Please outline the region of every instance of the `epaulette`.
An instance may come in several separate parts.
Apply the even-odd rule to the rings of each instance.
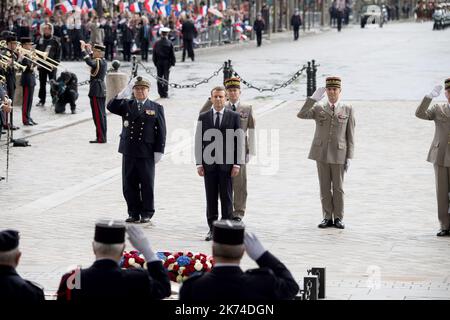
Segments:
[[[37,283],[29,280],[24,280],[33,287],[34,287],[43,291],[44,289],[44,287]]]
[[[205,274],[203,273],[196,273],[192,275],[189,278],[184,281],[184,283],[195,281],[195,280],[200,278]]]
[[[269,268],[265,267],[261,267],[263,268],[259,268],[249,269],[245,271],[245,274],[258,275],[273,275],[273,270]]]

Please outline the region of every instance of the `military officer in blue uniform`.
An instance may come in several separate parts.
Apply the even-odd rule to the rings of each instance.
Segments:
[[[87,65],[91,67],[90,80],[90,88],[89,95],[93,119],[96,127],[96,140],[89,141],[92,143],[107,143],[107,123],[105,107],[106,89],[105,79],[107,71],[107,63],[104,58],[105,46],[97,44],[94,44],[93,48],[88,44],[81,40],[80,40],[83,57]],[[92,55],[87,52],[92,50]]]
[[[127,204],[129,216],[125,222],[138,223],[148,223],[154,214],[154,187],[155,165],[162,157],[164,152],[166,136],[166,126],[163,106],[148,99],[150,87],[150,82],[140,76],[108,103],[107,110],[122,117],[123,125],[119,148],[119,152],[123,154],[122,172],[123,194]],[[132,87],[134,99],[125,99],[130,93]]]
[[[15,230],[4,230],[0,232],[0,300],[6,307],[6,303],[10,302],[31,303],[43,302],[45,300],[43,291],[41,287],[29,281],[23,279],[16,271],[18,265],[21,257],[21,253],[19,249],[19,233]]]
[[[153,300],[158,300],[168,297],[171,293],[169,277],[161,261],[153,250],[149,240],[145,235],[142,229],[137,226],[130,226],[126,227],[124,222],[112,220],[101,220],[96,223],[94,239],[92,246],[96,260],[89,268],[74,270],[62,276],[57,293],[57,301],[80,303],[111,302],[122,304],[136,304],[136,308],[142,303],[148,303]],[[147,263],[147,269],[121,269],[119,265],[125,246],[125,236],[126,232],[131,245],[143,255]]]
[[[216,264],[210,272],[188,278],[183,284],[180,290],[180,300],[192,302],[202,302],[245,301],[272,301],[293,299],[299,291],[299,286],[286,266],[267,250],[263,246],[254,234],[245,232],[244,223],[230,220],[221,220],[213,222],[213,239],[212,252]],[[243,271],[240,267],[240,262],[245,252],[258,264],[259,268]]]

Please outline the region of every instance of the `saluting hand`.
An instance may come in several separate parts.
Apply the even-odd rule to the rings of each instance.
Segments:
[[[317,88],[311,97],[312,100],[318,101],[322,100],[325,95],[326,89],[325,87],[320,87],[318,88]]]
[[[143,231],[140,227],[133,225],[128,225],[126,231],[128,234],[128,238],[132,246],[137,250],[142,253],[148,262],[154,261],[158,260],[150,245],[150,241],[145,235]]]
[[[443,88],[442,85],[439,85],[435,86],[431,93],[427,95],[428,97],[432,99],[438,97],[440,94]]]
[[[256,236],[255,234],[245,232],[244,237],[244,241],[245,249],[250,258],[255,261],[259,259],[266,251],[262,244]]]

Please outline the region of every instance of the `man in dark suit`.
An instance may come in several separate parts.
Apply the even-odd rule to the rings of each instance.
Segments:
[[[203,302],[244,301],[272,301],[293,299],[299,291],[299,287],[292,275],[285,265],[263,247],[260,241],[252,234],[245,233],[244,225],[240,222],[227,220],[214,222],[212,252],[216,263],[211,272],[191,277],[186,280],[181,287],[179,296],[181,301],[196,302]],[[260,268],[243,272],[239,265],[245,250],[250,258],[256,262]]]
[[[133,82],[109,102],[107,107],[109,111],[122,117],[123,125],[119,148],[119,152],[123,154],[122,170],[123,194],[127,204],[129,217],[125,220],[132,223],[137,222],[148,223],[154,214],[154,189],[155,163],[159,162],[164,152],[166,136],[166,126],[163,106],[149,100],[150,82],[138,76]],[[132,89],[135,99],[126,99],[131,93]]]
[[[207,241],[212,240],[212,225],[214,221],[218,219],[218,199],[220,195],[222,219],[232,219],[233,206],[232,203],[232,178],[238,176],[240,169],[240,165],[245,163],[244,154],[244,141],[245,133],[240,127],[240,116],[238,113],[225,108],[226,96],[224,87],[215,87],[211,92],[211,100],[213,104],[210,110],[200,114],[198,120],[195,138],[195,155],[198,175],[204,177],[207,205],[207,221],[210,229],[205,239]]]
[[[96,127],[96,140],[91,140],[90,143],[107,143],[107,123],[105,107],[106,89],[105,79],[107,71],[107,63],[104,58],[105,46],[98,44],[94,44],[93,49],[90,44],[86,44],[84,41],[80,41],[83,58],[88,66],[91,67],[90,80],[90,87],[88,95],[90,99],[91,109],[94,123]],[[92,51],[92,57],[86,50]]]
[[[189,14],[186,15],[186,20],[182,23],[182,27],[181,30],[183,37],[183,45],[182,62],[185,62],[186,50],[188,54],[188,58],[189,56],[193,62],[194,61],[194,57],[193,42],[194,38],[197,36],[197,32],[194,23],[191,18]]]
[[[27,67],[22,73],[21,78],[21,83],[23,90],[22,113],[22,121],[24,125],[29,126],[38,124],[30,117],[33,100],[34,89],[36,84],[34,69],[35,65],[27,58],[20,55],[18,62]],[[24,49],[28,50],[32,50],[32,41],[30,37],[22,37],[21,40],[21,44]]]
[[[175,66],[176,60],[173,45],[171,41],[167,37],[171,29],[164,27],[160,29],[161,37],[154,45],[152,56],[153,62],[157,70],[157,76],[164,79],[168,82],[169,81],[170,69],[173,66]],[[168,98],[168,84],[162,81],[158,80],[157,84],[158,88],[158,92],[161,98]]]
[[[147,269],[122,269],[118,266],[125,247],[125,224],[121,222],[104,220],[96,223],[95,234],[92,248],[97,259],[92,266],[86,269],[78,269],[64,275],[61,280],[57,294],[57,300],[62,301],[85,302],[107,301],[122,302],[140,302],[161,299],[169,296],[171,292],[169,278],[161,262],[153,251],[148,240],[141,229],[135,226],[129,226],[127,230],[130,244],[143,254],[147,262]]]
[[[16,271],[18,265],[21,257],[21,253],[18,247],[19,245],[19,233],[14,230],[4,230],[0,232],[0,301],[4,304],[8,302],[33,303],[45,301],[43,290],[37,285],[20,277]]]
[[[257,16],[256,20],[255,20],[253,25],[253,29],[256,35],[257,45],[257,47],[260,47],[262,43],[262,33],[265,29],[265,23],[260,12],[259,14],[258,12]]]

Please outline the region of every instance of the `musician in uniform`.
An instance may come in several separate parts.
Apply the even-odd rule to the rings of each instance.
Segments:
[[[122,171],[123,194],[127,203],[128,215],[126,222],[136,223],[134,222],[148,223],[154,214],[154,189],[155,163],[159,162],[164,152],[166,136],[166,126],[163,106],[148,99],[150,87],[150,82],[138,76],[135,81],[133,81],[113,99],[109,102],[107,107],[109,111],[122,117],[123,126],[120,141],[119,152],[123,154]],[[131,89],[135,99],[124,99],[131,94]]]
[[[42,51],[47,53],[49,58],[59,62],[61,58],[61,45],[59,39],[53,35],[53,25],[50,23],[46,23],[43,27],[43,36],[37,41],[36,50]],[[46,88],[47,80],[56,79],[56,74],[57,70],[54,68],[50,71],[42,67],[38,67],[39,75],[39,101],[37,106],[44,106],[46,99]]]
[[[16,69],[14,65],[14,61],[17,61],[18,56],[16,52],[17,44],[16,36],[14,34],[10,34],[6,36],[6,40],[7,48],[2,51],[2,55],[9,57],[10,62],[7,68],[3,70],[3,76],[5,77],[7,94],[10,99],[14,101],[15,92],[16,86]],[[6,129],[11,128],[9,129],[13,130],[19,129],[11,123],[10,125],[9,123],[12,119],[11,112],[9,117],[5,114],[3,114],[4,123],[3,124],[3,128]]]
[[[114,302],[123,303],[127,302],[134,303],[147,303],[153,300],[166,298],[171,294],[170,281],[161,261],[156,255],[142,229],[136,226],[129,226],[126,230],[125,223],[118,221],[101,220],[96,223],[94,239],[92,246],[96,259],[92,266],[86,269],[78,269],[64,275],[61,279],[56,299],[60,301],[83,302],[94,302],[101,301],[109,303]],[[119,265],[125,246],[125,236],[126,232],[132,246],[145,256],[147,264],[147,269],[121,269]]]
[[[36,84],[34,72],[35,65],[33,63],[30,59],[20,54],[19,55],[18,62],[27,67],[22,73],[21,78],[21,84],[23,88],[22,116],[22,121],[24,125],[29,126],[37,124],[30,116],[32,106],[34,90]],[[32,50],[32,41],[30,37],[22,37],[21,40],[21,44],[24,49],[28,50]]]
[[[293,299],[299,291],[299,287],[292,275],[283,263],[263,247],[261,243],[254,234],[245,232],[245,228],[242,222],[237,222],[229,220],[214,221],[213,228],[213,234],[212,253],[215,261],[215,265],[210,272],[192,276],[183,282],[179,296],[181,301],[196,302],[203,302],[244,301],[275,301]],[[248,256],[258,264],[259,268],[243,271],[240,267],[240,263],[245,251]]]
[[[83,56],[86,63],[91,67],[90,80],[90,88],[89,95],[93,119],[96,129],[96,140],[91,140],[90,143],[107,143],[107,123],[105,106],[106,92],[106,88],[105,79],[107,71],[107,63],[104,58],[105,46],[98,44],[94,44],[93,49],[90,44],[86,44],[84,41],[80,41]],[[86,50],[92,51],[92,55],[87,52]]]
[[[25,280],[17,273],[16,269],[18,265],[22,254],[19,249],[19,232],[12,230],[4,230],[0,232],[0,301],[4,304],[9,302],[20,303],[32,303],[43,302],[45,299],[43,289],[38,285],[30,281]]]

